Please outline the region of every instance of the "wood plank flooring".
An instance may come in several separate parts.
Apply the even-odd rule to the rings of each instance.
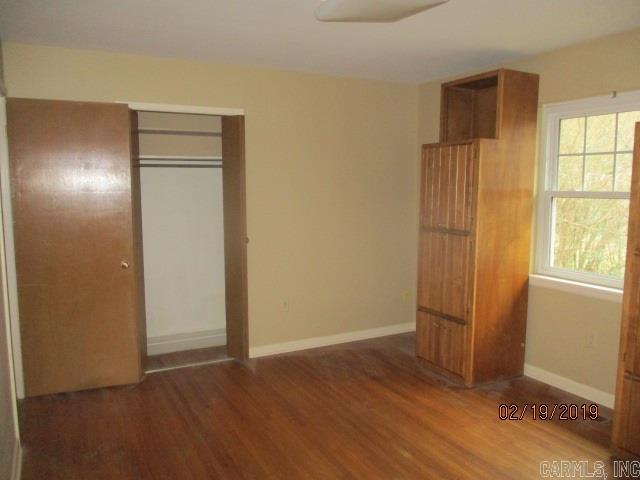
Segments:
[[[610,411],[605,409],[603,421],[533,421],[529,415],[521,421],[498,420],[499,403],[573,402],[580,399],[526,378],[470,389],[461,388],[438,376],[414,356],[414,334],[406,334],[238,363],[229,362],[149,374],[140,385],[33,398],[22,402],[20,413],[24,451],[23,479],[120,479],[186,479],[521,479],[538,478],[540,461],[565,460],[609,461]]]

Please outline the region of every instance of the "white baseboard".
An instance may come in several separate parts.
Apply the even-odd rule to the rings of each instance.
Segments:
[[[188,333],[151,337],[147,338],[147,355],[155,355],[180,351],[224,345],[226,344],[226,329],[219,329]]]
[[[326,336],[308,338],[299,340],[254,347],[249,348],[249,354],[250,358],[255,358],[284,353],[350,342],[415,331],[416,326],[414,322],[393,325],[363,330],[349,332]]]
[[[525,364],[524,369],[524,375],[576,395],[610,408],[614,407],[614,395],[609,393],[575,381],[570,379],[542,369],[529,364]]]
[[[12,472],[11,480],[20,480],[22,471],[22,450],[20,442],[17,437],[14,442]]]

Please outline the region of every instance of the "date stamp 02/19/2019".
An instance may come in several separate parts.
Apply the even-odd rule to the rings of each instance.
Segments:
[[[568,404],[562,403],[558,404],[532,403],[530,404],[526,403],[521,405],[501,403],[498,407],[498,418],[501,420],[510,420],[519,421],[528,418],[534,420],[552,420],[556,419],[561,420],[597,420],[599,416],[599,406],[596,404]]]

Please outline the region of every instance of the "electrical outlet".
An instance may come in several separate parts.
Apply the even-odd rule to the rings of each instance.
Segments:
[[[290,306],[289,301],[286,299],[282,301],[282,311],[285,312],[289,312]]]

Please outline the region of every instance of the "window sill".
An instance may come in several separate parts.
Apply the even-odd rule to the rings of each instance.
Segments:
[[[622,303],[622,290],[614,288],[607,287],[584,283],[537,274],[529,274],[529,286],[546,288],[566,292],[591,298],[595,298],[617,303]]]

